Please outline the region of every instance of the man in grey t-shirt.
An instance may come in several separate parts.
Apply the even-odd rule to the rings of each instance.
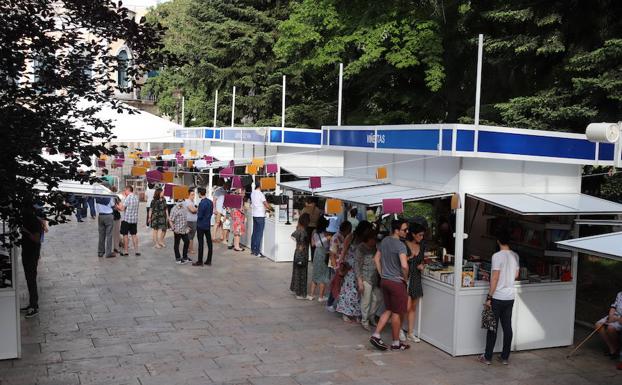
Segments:
[[[386,309],[381,316],[374,333],[370,338],[370,343],[375,347],[381,350],[387,350],[388,346],[380,339],[380,334],[388,322],[391,321],[392,335],[391,350],[407,350],[410,346],[399,341],[399,334],[401,327],[402,315],[406,313],[407,307],[407,289],[406,285],[408,275],[407,252],[405,244],[399,239],[406,236],[408,229],[408,223],[403,220],[393,220],[391,224],[391,235],[384,238],[379,247],[374,258],[375,263],[382,279],[380,285],[383,295]]]

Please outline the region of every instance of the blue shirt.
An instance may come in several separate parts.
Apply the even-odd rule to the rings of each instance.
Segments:
[[[96,205],[97,211],[100,214],[113,214],[114,198],[110,198],[107,204],[101,204],[102,200],[98,201]]]
[[[211,225],[211,219],[213,212],[213,204],[211,200],[207,198],[203,198],[200,202],[198,207],[197,218],[197,228],[201,229],[206,230],[210,229]]]

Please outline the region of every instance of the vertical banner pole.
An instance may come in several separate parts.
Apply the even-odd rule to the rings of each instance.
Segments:
[[[186,97],[182,96],[181,105],[181,110],[182,119],[181,123],[182,127],[185,127],[185,98]]]
[[[342,101],[343,79],[343,63],[339,63],[339,79],[338,100],[338,110],[337,125],[341,127],[342,109]]]
[[[476,89],[475,112],[474,125],[475,123],[474,144],[474,152],[478,152],[478,140],[479,128],[480,108],[481,86],[482,65],[483,53],[483,34],[479,34],[478,39],[478,53],[477,70]]]
[[[218,100],[218,90],[216,90],[215,93],[214,111],[213,126],[215,129],[217,125],[217,118]],[[214,140],[215,138],[215,132],[214,134]]]
[[[282,118],[281,127],[285,129],[285,118],[286,98],[286,77],[287,76],[283,75],[282,82]]]
[[[235,106],[236,88],[237,87],[233,86],[232,97],[232,107],[231,124],[232,129],[234,126]]]

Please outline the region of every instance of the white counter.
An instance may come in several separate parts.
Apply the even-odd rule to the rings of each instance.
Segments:
[[[462,288],[456,293],[453,286],[424,277],[423,282],[424,296],[420,307],[421,313],[421,339],[454,356],[480,354],[484,352],[486,331],[481,328],[481,313],[488,289],[488,287]],[[512,326],[514,335],[512,345],[512,351],[565,346],[573,344],[575,300],[575,282],[570,282],[516,285],[516,297],[513,309]],[[502,331],[500,326],[495,352],[500,352],[502,347]]]
[[[292,262],[295,249],[295,242],[291,237],[291,233],[295,231],[295,223],[288,225],[281,221],[276,221],[274,217],[266,218],[261,249],[261,251],[266,257],[275,262]],[[241,237],[241,243],[250,248],[250,244],[253,227],[253,219],[248,211],[247,216],[246,234]]]
[[[17,294],[17,260],[16,256],[19,252],[19,248],[14,248],[12,258],[13,275],[12,280],[12,288],[0,288],[0,360],[5,359],[12,359],[21,357],[20,313],[19,310],[19,297]]]

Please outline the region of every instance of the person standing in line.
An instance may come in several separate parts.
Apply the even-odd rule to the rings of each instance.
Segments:
[[[253,221],[253,230],[251,238],[251,254],[261,258],[265,257],[261,252],[261,247],[265,222],[266,210],[270,211],[271,207],[267,202],[265,197],[261,190],[260,184],[257,183],[254,190],[251,194],[251,201]]]
[[[335,311],[334,305],[339,296],[343,279],[343,275],[337,273],[337,270],[340,266],[345,244],[345,240],[350,234],[352,230],[351,224],[348,222],[343,222],[339,223],[337,218],[333,223],[329,225],[328,231],[332,233],[335,229],[333,225],[339,224],[337,231],[331,239],[329,254],[329,274],[331,277],[329,297],[327,301],[327,309],[330,313]]]
[[[120,231],[121,217],[120,207],[122,202],[121,198],[118,193],[117,188],[114,184],[110,189],[115,195],[114,199],[113,214],[113,224],[112,237],[113,249],[114,253],[119,253],[119,251],[122,247]]]
[[[211,265],[212,261],[213,246],[211,232],[211,220],[213,213],[213,202],[206,197],[206,188],[200,187],[196,190],[198,190],[200,201],[197,214],[197,226],[198,248],[198,256],[197,261],[192,264],[194,266],[203,266],[203,262],[204,240],[207,244],[208,250],[205,265]]]
[[[139,205],[138,199],[133,192],[133,186],[126,186],[124,193],[125,195],[125,199],[121,205],[122,215],[122,219],[120,232],[123,237],[123,245],[124,249],[122,255],[127,256],[129,255],[128,251],[129,245],[129,235],[131,235],[135,256],[139,256],[141,255],[138,251],[138,243],[137,228]]]
[[[423,240],[426,229],[423,225],[413,222],[409,224],[409,230],[406,239],[406,243],[408,254],[408,264],[409,268],[408,289],[407,320],[408,325],[407,334],[404,339],[418,343],[420,342],[420,338],[414,335],[414,329],[415,317],[419,300],[423,296],[422,279],[421,273],[424,268],[423,262],[424,260],[425,247]]]
[[[370,338],[370,343],[379,350],[386,350],[390,347],[382,341],[380,334],[386,325],[391,322],[392,338],[391,350],[405,350],[411,347],[400,341],[399,337],[402,321],[402,315],[406,313],[407,307],[407,280],[409,276],[406,245],[400,240],[407,235],[408,225],[404,220],[396,219],[391,222],[391,235],[384,238],[374,257],[374,261],[381,278],[381,287],[384,299],[385,309],[380,318],[374,332]]]
[[[167,227],[168,219],[168,213],[166,201],[163,196],[161,188],[155,189],[153,198],[151,202],[151,208],[149,212],[148,222],[152,230],[153,247],[157,249],[164,248],[165,246],[164,241],[165,231]]]
[[[98,244],[98,257],[112,258],[117,256],[113,250],[113,241],[114,219],[113,215],[115,206],[116,206],[115,197],[110,197],[108,198],[96,198],[96,207],[98,214],[98,231],[99,235]]]
[[[485,353],[480,356],[478,360],[483,364],[490,365],[497,336],[498,327],[500,322],[503,329],[503,346],[501,355],[498,359],[504,365],[508,364],[513,334],[511,323],[513,306],[515,295],[515,281],[519,275],[519,255],[510,249],[509,242],[510,241],[509,232],[502,230],[498,230],[496,236],[499,249],[492,257],[491,267],[490,288],[486,299],[485,306],[491,308],[495,318],[495,329],[487,331]]]
[[[315,255],[312,259],[313,263],[313,267],[312,280],[310,294],[307,298],[313,301],[316,287],[319,287],[318,298],[319,303],[327,301],[327,297],[324,296],[326,287],[330,280],[328,262],[331,235],[327,231],[328,221],[323,215],[318,220],[316,230],[312,235],[311,242],[314,243],[315,251]]]
[[[308,245],[307,232],[306,228],[310,220],[308,212],[300,215],[296,229],[290,236],[295,240],[296,244],[293,262],[292,275],[290,285],[290,289],[295,295],[297,299],[307,299],[307,286],[308,264],[309,259],[308,254]]]
[[[374,261],[374,257],[376,250],[377,234],[373,229],[369,229],[363,234],[361,243],[356,247],[355,254],[356,263],[355,268],[359,294],[361,298],[361,326],[366,330],[371,331],[370,325],[375,325],[375,321],[374,317],[378,307],[381,294],[378,284],[378,275]]]
[[[185,264],[191,260],[188,257],[188,247],[189,249],[188,233],[190,229],[187,222],[187,215],[188,211],[185,206],[183,200],[179,200],[171,210],[169,218],[170,226],[174,234],[174,253],[177,264]],[[179,249],[180,241],[183,241],[183,254],[180,255]]]
[[[147,213],[146,220],[146,226],[148,227],[150,226],[149,219],[149,214],[151,207],[151,202],[152,202],[155,191],[155,185],[152,183],[148,183],[147,188],[145,192],[146,202],[146,215]]]
[[[86,203],[89,209],[91,218],[94,219],[96,218],[96,214],[95,199],[92,197],[90,196],[86,198]]]
[[[239,209],[235,207],[232,211],[233,226],[233,245],[229,248],[238,251],[245,251],[240,245],[240,238],[245,234],[246,230],[246,217],[245,212],[243,207]],[[241,194],[240,192],[237,193]]]
[[[31,318],[38,315],[38,299],[37,276],[38,261],[39,261],[41,249],[41,242],[43,229],[41,220],[38,218],[34,207],[31,203],[25,202],[22,211],[21,245],[22,263],[26,280],[29,296],[29,305],[19,310],[26,313],[24,318]]]
[[[223,216],[225,212],[224,205],[224,200],[226,193],[226,185],[220,185],[215,188],[213,193],[213,197],[214,213],[214,228],[212,234],[214,242],[220,242],[222,237],[222,233],[225,233],[222,229],[223,223]],[[221,237],[218,236],[218,231],[221,230]]]
[[[347,220],[351,223],[353,228],[356,228],[360,222],[358,218],[358,209],[355,207],[354,207],[349,210],[349,211]]]
[[[187,223],[189,228],[188,237],[188,241],[189,245],[188,252],[191,256],[195,254],[194,244],[194,240],[197,230],[197,215],[198,209],[195,203],[195,193],[194,188],[188,188],[188,198],[184,202],[184,207],[187,211]]]
[[[307,239],[310,240],[314,231],[315,231],[317,227],[317,223],[322,212],[317,206],[317,198],[309,196],[305,202],[305,206],[301,212],[301,214],[307,213],[310,217],[310,222],[307,228]],[[315,252],[315,246],[309,241],[311,260],[313,261],[314,256]]]

